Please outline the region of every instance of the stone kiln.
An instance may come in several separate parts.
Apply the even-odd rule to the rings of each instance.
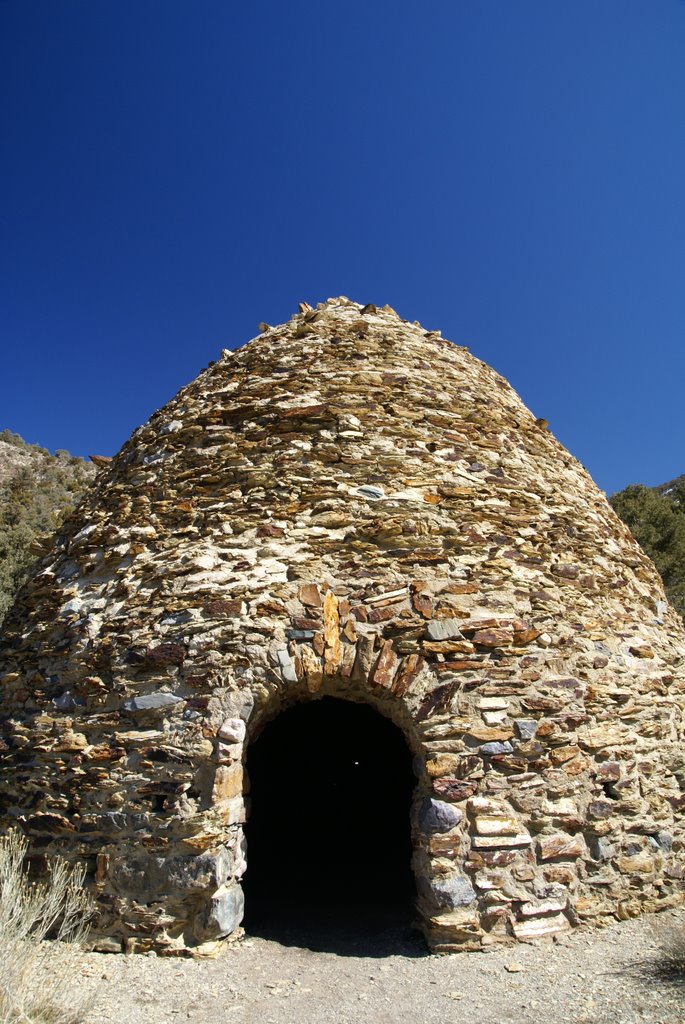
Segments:
[[[682,900],[685,789],[683,629],[652,566],[581,466],[527,410],[505,380],[463,349],[384,309],[339,298],[300,313],[211,365],[131,437],[61,533],[5,624],[2,660],[2,821],[25,829],[37,858],[57,852],[87,861],[100,909],[100,948],[206,952],[241,925],[246,805],[245,749],[264,723],[292,704],[329,696],[367,703],[400,727],[414,758],[415,784],[411,826],[419,919],[433,950],[455,950],[552,934],[581,921],[623,918]]]

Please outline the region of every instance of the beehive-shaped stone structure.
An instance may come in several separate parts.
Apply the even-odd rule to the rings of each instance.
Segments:
[[[364,307],[341,297],[300,313],[235,351],[228,351],[134,433],[57,539],[5,625],[2,660],[2,823],[17,823],[30,836],[35,856],[58,852],[87,861],[101,911],[96,932],[113,948],[203,951],[239,928],[243,906],[240,879],[249,857],[242,830],[250,806],[244,771],[245,752],[262,725],[290,705],[330,695],[370,705],[402,729],[416,774],[411,827],[419,916],[431,948],[447,951],[552,934],[581,921],[621,918],[673,904],[682,898],[685,788],[683,626],[666,602],[659,576],[584,470],[495,372],[461,348],[384,308]]]

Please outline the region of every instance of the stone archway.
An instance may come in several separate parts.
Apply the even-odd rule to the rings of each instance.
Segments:
[[[330,696],[293,705],[267,724],[248,750],[247,767],[250,783],[250,812],[247,828],[247,872],[243,880],[246,900],[245,926],[248,934],[268,935],[281,941],[342,951],[365,940],[399,941],[410,929],[415,890],[411,864],[412,855],[410,813],[414,779],[411,754],[401,730],[371,706]]]

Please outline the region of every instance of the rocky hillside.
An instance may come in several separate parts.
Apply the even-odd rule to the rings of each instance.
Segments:
[[[59,449],[54,455],[45,449],[25,442],[20,436],[8,430],[0,431],[0,622],[8,609],[17,590],[27,576],[39,548],[41,535],[50,534],[75,505],[95,475],[96,467]]]
[[[677,506],[685,510],[685,473],[673,480],[654,488],[658,493],[668,498]]]
[[[631,485],[610,498],[611,503],[617,513],[629,527],[640,544],[655,564],[663,580],[669,599],[681,616],[685,617],[685,474],[667,483],[653,488],[639,484]]]

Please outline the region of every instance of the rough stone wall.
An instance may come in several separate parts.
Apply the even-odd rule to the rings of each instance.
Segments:
[[[1,821],[19,823],[31,838],[35,857],[59,851],[87,861],[100,904],[100,947],[205,951],[238,928],[243,908],[239,879],[245,868],[245,747],[263,722],[291,702],[331,694],[369,702],[401,726],[415,758],[417,781],[412,824],[420,919],[433,949],[459,949],[550,934],[574,924],[664,907],[682,899],[685,789],[685,635],[653,568],[586,473],[497,373],[458,347],[384,309],[337,299],[301,313],[210,366],[132,436],[65,529],[6,624],[0,667],[2,694]]]

